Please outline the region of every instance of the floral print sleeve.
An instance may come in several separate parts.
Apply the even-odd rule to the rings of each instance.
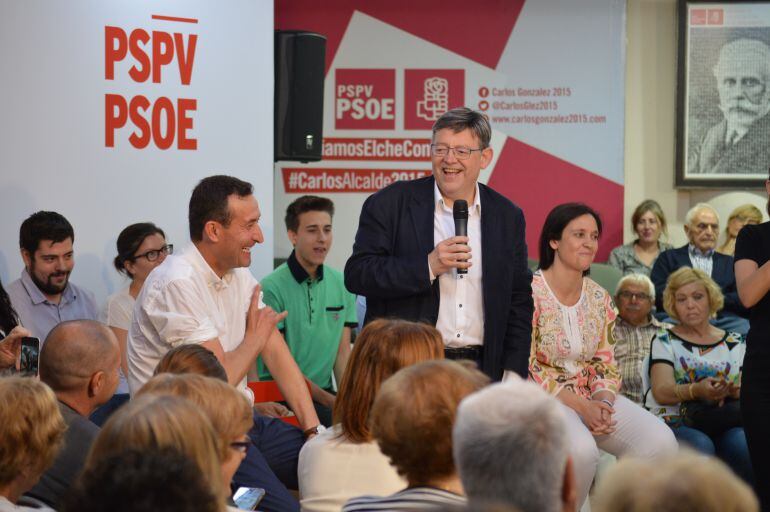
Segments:
[[[615,341],[613,337],[613,330],[616,314],[609,295],[605,295],[604,308],[606,312],[606,322],[602,329],[600,341],[596,351],[590,361],[587,363],[585,371],[589,373],[588,378],[588,383],[592,396],[599,391],[609,391],[616,395],[620,387],[620,376],[617,364],[614,355]]]
[[[598,391],[607,390],[617,394],[620,384],[620,376],[614,356],[614,342],[612,331],[616,314],[608,293],[589,278],[584,278],[584,290],[578,303],[570,307],[560,304],[551,291],[541,273],[536,271],[532,283],[534,306],[532,337],[529,370],[531,379],[551,394],[556,395],[563,389],[567,389],[584,398],[589,398]]]

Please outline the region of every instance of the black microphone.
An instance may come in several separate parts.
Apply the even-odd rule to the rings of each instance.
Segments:
[[[467,236],[468,206],[467,200],[455,200],[453,206],[453,213],[455,228],[455,236]],[[457,274],[467,274],[467,269],[457,268]]]

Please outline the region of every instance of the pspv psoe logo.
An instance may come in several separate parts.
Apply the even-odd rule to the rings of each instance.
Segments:
[[[395,79],[396,75],[394,69],[335,69],[335,129],[395,129]]]
[[[451,69],[447,70],[433,69],[405,69],[404,74],[404,128],[408,130],[418,130],[431,129],[435,121],[443,114],[450,109],[464,106],[465,81],[464,80],[464,69]]]

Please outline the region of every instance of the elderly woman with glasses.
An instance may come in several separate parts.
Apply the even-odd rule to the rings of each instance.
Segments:
[[[678,324],[657,334],[652,343],[650,359],[650,377],[651,391],[646,398],[648,408],[670,426],[678,440],[703,453],[718,456],[746,481],[753,481],[752,470],[740,410],[741,377],[746,344],[742,334],[723,330],[711,324],[710,320],[722,308],[724,301],[720,288],[706,273],[698,269],[683,267],[671,274],[664,292],[663,303],[666,311]]]
[[[141,290],[145,280],[151,271],[165,260],[166,256],[173,253],[173,245],[167,244],[164,231],[152,223],[145,222],[130,225],[121,231],[117,240],[117,255],[114,260],[116,270],[130,279],[129,284],[108,298],[102,316],[102,321],[109,326],[118,339],[121,352],[121,367],[120,382],[115,395],[110,402],[103,406],[92,415],[91,420],[98,425],[103,424],[112,412],[126,402],[130,396],[126,376],[128,372],[126,352],[126,342],[135,300]]]
[[[643,384],[643,364],[649,355],[651,342],[657,332],[662,328],[670,327],[670,325],[657,320],[651,313],[655,298],[655,288],[649,277],[643,274],[628,274],[619,281],[615,295],[615,303],[618,309],[618,315],[613,330],[613,336],[615,340],[615,356],[622,380],[620,393],[638,404],[643,406],[645,388]]]

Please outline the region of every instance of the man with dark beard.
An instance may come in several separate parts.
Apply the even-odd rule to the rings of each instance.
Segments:
[[[98,309],[92,294],[67,280],[74,267],[74,254],[73,250],[74,232],[70,222],[57,212],[40,211],[33,214],[23,222],[20,228],[20,250],[25,266],[20,278],[8,285],[8,294],[21,323],[35,337],[44,340],[53,327],[63,321],[85,319],[96,320],[98,316]]]

